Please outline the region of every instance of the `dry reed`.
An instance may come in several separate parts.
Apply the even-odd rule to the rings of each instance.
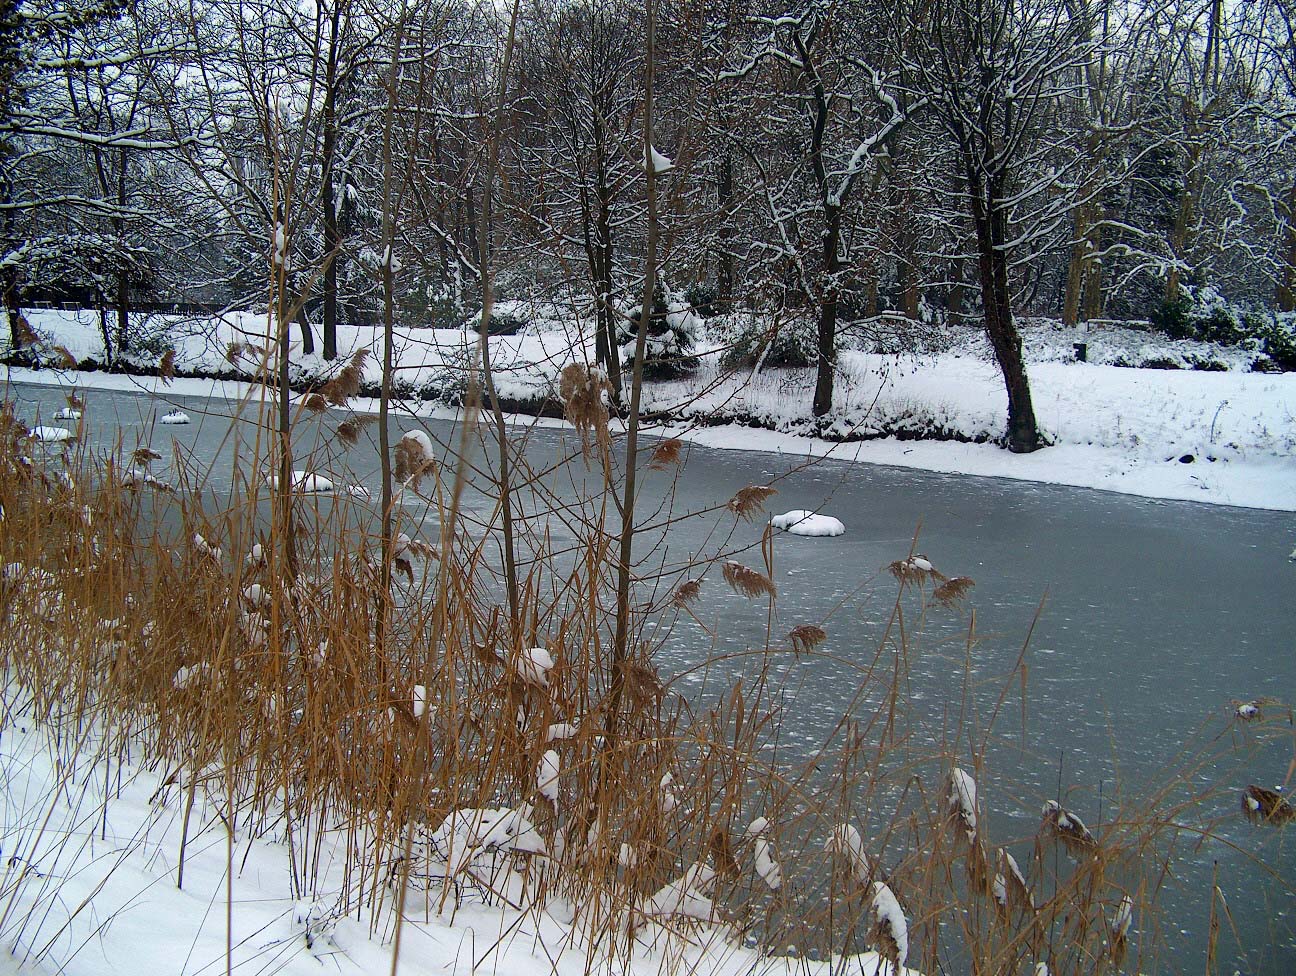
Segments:
[[[365,367],[369,354],[367,349],[358,349],[351,356],[344,367],[335,376],[322,386],[318,392],[328,404],[340,407],[346,406],[349,399],[358,395],[360,391]]]
[[[752,485],[742,488],[728,501],[726,507],[737,516],[749,520],[753,520],[764,511],[764,503],[778,492],[773,487]]]
[[[1279,792],[1259,785],[1251,784],[1244,789],[1241,798],[1241,808],[1244,815],[1253,823],[1284,825],[1296,819],[1296,807]]]
[[[672,596],[672,602],[676,608],[683,609],[699,600],[703,579],[687,579],[677,587]]]
[[[726,560],[722,568],[723,578],[739,594],[750,599],[763,596],[773,599],[776,595],[775,586],[766,576],[734,560]]]
[[[818,647],[827,639],[827,633],[822,627],[812,624],[801,624],[791,630],[788,635],[788,641],[795,654],[806,654]]]
[[[559,381],[559,398],[563,405],[564,417],[573,427],[581,440],[583,453],[589,453],[589,434],[593,434],[595,442],[604,447],[609,443],[608,421],[609,415],[605,397],[612,388],[606,374],[600,367],[571,362],[561,370]]]
[[[542,483],[533,486],[541,514],[562,513],[578,542],[560,554],[539,528],[523,526],[534,562],[523,582],[523,619],[515,628],[499,608],[492,525],[448,529],[439,477],[427,501],[406,497],[390,552],[402,582],[387,595],[388,625],[380,631],[370,511],[339,493],[324,510],[300,504],[302,569],[295,583],[285,574],[282,528],[261,521],[253,501],[207,511],[193,492],[143,496],[129,488],[160,483],[124,473],[161,459],[128,451],[103,466],[80,447],[68,459],[28,457],[7,409],[0,413],[0,497],[6,528],[0,539],[0,606],[7,618],[0,653],[42,722],[94,723],[113,738],[104,755],[130,753],[159,776],[159,807],[211,800],[240,835],[283,838],[295,893],[305,896],[333,856],[343,861],[339,906],[372,920],[402,882],[449,902],[504,899],[538,913],[556,897],[578,908],[593,959],[624,955],[639,938],[687,938],[701,919],[726,919],[771,950],[791,944],[841,956],[872,946],[887,960],[929,971],[1025,972],[1046,957],[1060,974],[1139,962],[1128,891],[1149,891],[1182,853],[1179,830],[1197,807],[1177,799],[1178,773],[1162,795],[1113,798],[1099,842],[1078,817],[1052,800],[1045,808],[1039,837],[1058,839],[1077,860],[1072,864],[1039,847],[1019,865],[1005,845],[1030,839],[991,835],[1023,803],[976,759],[902,724],[913,719],[905,667],[922,652],[920,627],[888,630],[870,653],[832,658],[821,626],[799,624],[785,640],[804,660],[830,662],[835,681],[859,687],[858,702],[811,755],[790,756],[786,736],[799,717],[781,710],[787,656],[754,650],[718,693],[682,698],[671,675],[660,673],[648,602],[635,606],[635,651],[616,674],[608,673],[606,647],[614,611],[607,591],[608,539],[600,498],[584,499],[577,510]],[[1296,816],[1282,794],[1251,785],[1242,808],[1255,822],[1284,823]],[[771,579],[733,559],[721,559],[724,581],[745,598],[776,596]],[[667,612],[700,606],[702,577],[671,577]],[[436,470],[420,437],[395,458],[402,480]],[[892,563],[901,582],[927,585],[939,577],[922,556]],[[756,487],[734,495],[728,510],[749,518],[773,491]],[[604,737],[613,680],[625,693],[617,737]],[[1155,905],[1138,903],[1139,938],[1153,951]],[[426,519],[444,532],[435,548],[414,531]],[[1217,755],[1183,759],[1185,781]],[[901,586],[892,614],[903,616],[915,595]],[[979,728],[976,714],[950,736],[959,743]],[[175,851],[176,882],[186,885],[184,848]],[[958,762],[978,771],[981,794]],[[1265,736],[1268,723],[1256,722],[1245,735]]]
[[[662,470],[680,464],[682,443],[678,438],[669,438],[661,441],[655,446],[650,459],[649,467],[655,470]]]

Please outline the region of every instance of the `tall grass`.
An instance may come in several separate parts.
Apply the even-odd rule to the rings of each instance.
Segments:
[[[4,724],[33,720],[50,728],[70,788],[93,768],[106,785],[128,758],[160,775],[159,804],[173,806],[182,823],[173,883],[182,886],[196,803],[219,809],[232,873],[239,869],[235,841],[272,836],[287,845],[292,897],[322,898],[385,933],[398,892],[427,892],[404,905],[408,917],[480,899],[538,912],[558,899],[571,905],[591,964],[625,963],[643,943],[670,944],[717,920],[764,951],[828,957],[872,950],[928,973],[1105,973],[1155,970],[1171,937],[1158,922],[1163,890],[1179,864],[1213,834],[1222,799],[1236,812],[1238,780],[1255,749],[1291,734],[1276,702],[1251,716],[1243,749],[1219,722],[1201,727],[1159,781],[1107,793],[1087,825],[1076,813],[1063,769],[1054,795],[1015,795],[1013,770],[991,768],[997,724],[1030,696],[1021,659],[990,698],[971,694],[975,620],[969,613],[962,694],[941,737],[925,736],[905,692],[934,614],[964,613],[972,581],[944,576],[914,551],[894,554],[888,624],[868,653],[842,657],[826,621],[797,621],[789,633],[774,632],[773,540],[767,533],[760,551],[730,552],[722,542],[739,520],[758,518],[769,488],[746,488],[709,511],[719,555],[707,564],[670,566],[659,547],[669,508],[641,520],[643,549],[634,551],[632,600],[618,602],[624,502],[606,414],[581,401],[582,437],[539,470],[513,449],[517,613],[511,613],[500,546],[502,509],[490,460],[469,419],[448,444],[422,435],[398,441],[390,570],[378,535],[383,513],[345,491],[292,497],[290,555],[281,518],[267,514],[285,479],[266,484],[276,419],[263,412],[226,504],[201,491],[201,471],[155,469],[157,443],[41,450],[5,407],[0,458]],[[732,648],[718,638],[701,667],[741,674],[706,702],[688,697],[656,664],[662,630],[706,624],[696,599],[723,580],[766,630],[760,646]],[[788,752],[781,672],[786,661],[826,661],[857,690],[853,703],[811,755]],[[373,460],[371,429],[343,408],[296,416],[319,437],[301,465],[343,486]],[[0,894],[0,936],[37,959],[54,949],[24,943],[31,911],[18,911],[19,893],[43,882],[7,844]],[[627,462],[689,474],[677,445],[651,445]],[[341,888],[320,890],[326,861],[342,856]],[[1214,924],[1207,970],[1230,938],[1228,924]],[[599,380],[563,375],[572,390],[598,387]],[[626,650],[617,654],[618,613],[625,614]],[[1216,892],[1206,890],[1201,902],[1216,920]]]

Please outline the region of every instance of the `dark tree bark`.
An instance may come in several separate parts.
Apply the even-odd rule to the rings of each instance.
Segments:
[[[334,360],[337,356],[336,328],[338,296],[338,267],[341,238],[339,227],[335,180],[335,166],[337,139],[337,113],[338,65],[341,19],[343,3],[334,3],[329,23],[329,40],[325,67],[324,98],[322,110],[321,185],[321,199],[324,235],[324,248],[322,330],[322,353],[325,360]]]
[[[126,256],[125,223],[123,217],[118,216],[112,219],[119,249],[115,284],[116,288],[117,344],[119,352],[129,347],[129,315],[130,311],[129,288],[130,263]],[[127,186],[127,172],[128,158],[126,148],[120,151],[116,186],[117,204],[119,211],[124,211],[128,201]]]
[[[1023,358],[1021,340],[1013,321],[1007,250],[1007,210],[1003,198],[1002,177],[982,177],[968,162],[967,176],[978,251],[978,266],[986,330],[1003,377],[1008,398],[1007,446],[1013,453],[1030,453],[1042,447]]]
[[[21,314],[21,297],[16,269],[6,269],[0,279],[0,287],[3,291],[3,305],[6,315],[10,338],[10,346],[11,354],[19,348],[21,344],[19,325]]]
[[[732,158],[727,150],[720,160],[717,185],[717,192],[721,222],[718,234],[717,257],[717,270],[718,300],[725,309],[732,306],[735,275],[732,248],[733,233],[730,210],[733,192]]]
[[[950,260],[947,273],[949,281],[946,302],[946,310],[949,321],[954,322],[960,319],[964,313],[964,259],[962,255],[957,255]]]
[[[822,417],[830,411],[833,403],[835,370],[837,361],[836,328],[840,293],[839,278],[842,269],[839,254],[842,210],[839,205],[827,204],[824,209],[825,226],[823,260],[825,283],[821,299],[817,339],[817,358],[816,383],[812,409],[815,417]]]
[[[836,359],[836,325],[840,288],[839,273],[841,269],[839,253],[843,194],[835,198],[831,192],[824,154],[824,139],[831,111],[830,101],[811,55],[810,45],[813,41],[813,28],[809,44],[799,31],[792,34],[805,77],[811,88],[811,133],[809,157],[820,200],[823,219],[823,263],[824,281],[819,303],[819,317],[817,335],[816,381],[812,409],[814,416],[821,417],[830,412],[833,402]]]
[[[303,354],[310,355],[314,353],[314,339],[309,319],[305,309],[304,296],[298,298],[296,307],[295,318],[300,328],[303,342]]]
[[[0,0],[0,122],[8,122],[20,100],[17,88],[17,77],[22,51],[18,15],[18,0]],[[8,158],[12,151],[8,136],[0,136],[0,201],[6,205],[0,218],[0,247],[7,251],[14,246],[15,217],[13,211],[6,207],[13,202],[13,188],[8,167]],[[18,267],[8,266],[0,272],[0,287],[10,335],[10,350],[15,352],[20,346],[19,323],[21,312],[21,296]]]
[[[907,192],[903,195],[901,209],[901,221],[898,234],[897,288],[900,293],[902,310],[908,319],[917,320],[920,316],[921,285],[917,262],[917,245],[915,225],[911,217],[912,196]]]
[[[593,188],[582,185],[580,193],[585,251],[595,294],[596,332],[595,336],[596,360],[607,372],[614,400],[620,403],[622,396],[622,383],[617,336],[617,315],[611,304],[614,267],[614,249],[612,215],[615,191],[611,184],[607,155],[606,132],[596,111],[592,123],[594,157]],[[573,146],[578,137],[572,132]]]
[[[1292,184],[1287,198],[1282,231],[1283,240],[1282,249],[1283,260],[1276,293],[1276,302],[1280,311],[1288,312],[1296,309],[1296,183]]]

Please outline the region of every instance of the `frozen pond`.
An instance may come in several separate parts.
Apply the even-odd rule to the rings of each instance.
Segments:
[[[997,840],[1018,842],[1034,833],[1043,801],[1058,794],[1093,826],[1101,824],[1112,794],[1140,795],[1159,786],[1182,745],[1208,718],[1229,716],[1231,699],[1296,698],[1296,564],[1287,559],[1296,541],[1296,519],[1289,514],[1148,500],[1102,492],[826,461],[801,469],[801,458],[687,447],[678,476],[652,472],[644,489],[649,500],[669,497],[669,509],[644,508],[675,516],[710,510],[669,530],[653,560],[675,568],[726,549],[753,547],[737,558],[759,568],[761,527],[714,509],[747,484],[774,484],[769,515],[802,508],[837,517],[847,530],[839,537],[776,536],[774,581],[779,591],[775,636],[803,623],[818,623],[830,633],[824,651],[867,665],[893,609],[896,584],[882,568],[907,554],[916,529],[919,549],[943,572],[976,579],[968,604],[977,612],[977,641],[966,654],[966,614],[935,614],[909,660],[908,719],[934,741],[949,741],[964,692],[987,715],[1029,639],[1027,709],[1023,730],[1020,693],[1011,694],[989,741],[990,781],[980,784]],[[1252,827],[1238,816],[1235,790],[1221,799],[1220,838],[1190,858],[1161,895],[1172,956],[1158,961],[1158,971],[1203,971],[1207,933],[1207,892],[1215,863],[1245,950],[1226,927],[1220,943],[1220,972],[1296,972],[1296,896],[1278,886],[1262,884],[1244,852],[1261,850],[1291,877],[1296,864],[1279,832]],[[166,398],[91,390],[85,419],[92,444],[108,448],[119,433],[127,449],[146,442],[170,459],[173,447],[209,472],[206,486],[219,496],[230,491],[230,402],[184,397]],[[658,664],[676,691],[708,705],[743,665],[696,666],[714,655],[764,644],[765,608],[734,597],[712,567],[697,613],[723,640],[715,640],[685,616],[659,636]],[[842,713],[857,705],[858,684],[829,658],[780,655],[773,665],[787,716],[781,747],[791,755],[812,756]],[[53,424],[64,390],[27,384],[10,390],[23,422]],[[1292,740],[1259,749],[1247,770],[1251,782],[1281,783],[1293,755]],[[364,440],[344,456],[354,482],[377,488],[377,456]],[[562,455],[563,435],[555,430],[530,431],[527,455],[538,467]],[[444,443],[453,440],[452,424],[401,417],[401,429],[422,426]],[[298,451],[324,450],[313,421],[303,424]],[[177,406],[194,418],[189,426],[156,426],[156,419]],[[577,471],[560,491],[579,496],[585,475]],[[487,513],[489,501],[473,495],[469,506]],[[1245,745],[1249,731],[1241,726],[1229,734]],[[554,520],[550,531],[561,541],[565,526]]]

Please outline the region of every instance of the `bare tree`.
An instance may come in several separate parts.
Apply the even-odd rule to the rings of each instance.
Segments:
[[[539,190],[530,214],[541,238],[557,251],[559,266],[569,274],[582,265],[594,301],[596,361],[606,370],[616,398],[622,397],[618,334],[627,297],[619,269],[622,234],[633,234],[630,225],[638,208],[634,193],[643,177],[631,126],[643,96],[638,83],[641,72],[642,44],[639,16],[617,0],[599,0],[587,6],[564,6],[546,11],[546,17],[530,29],[533,42],[524,52],[519,66],[522,76],[520,109],[523,125],[515,148],[528,175]]]
[[[956,0],[933,7],[920,3],[901,7],[901,28],[914,31],[916,40],[910,68],[920,90],[930,96],[933,113],[951,144],[959,171],[962,203],[973,230],[985,328],[1003,377],[1008,398],[1007,445],[1014,452],[1031,452],[1042,446],[1013,310],[1012,274],[1015,254],[1028,253],[1065,224],[1076,199],[1069,191],[1079,155],[1065,152],[1051,142],[1059,99],[1072,96],[1078,77],[1095,53],[1080,24],[1055,0],[1022,0],[1006,4],[989,0]]]
[[[132,290],[144,285],[163,261],[164,241],[176,241],[181,224],[159,210],[158,183],[167,170],[158,160],[202,142],[192,130],[174,131],[160,108],[189,50],[174,23],[150,10],[128,13],[124,4],[103,1],[70,9],[48,3],[12,4],[0,11],[0,203],[0,275],[12,333],[17,327],[23,285],[40,284],[85,292],[99,308],[116,307],[116,328],[110,332],[104,319],[104,349],[109,360],[130,341],[128,322]]]
[[[837,357],[839,306],[845,281],[854,263],[845,229],[880,161],[914,110],[927,101],[924,94],[910,99],[899,85],[897,50],[868,44],[881,24],[869,5],[811,2],[790,13],[766,14],[749,18],[752,31],[735,62],[719,76],[721,81],[772,84],[780,135],[794,139],[791,172],[777,171],[748,150],[763,185],[771,223],[777,230],[776,252],[791,257],[804,292],[817,302],[815,416],[823,416],[831,410]]]

